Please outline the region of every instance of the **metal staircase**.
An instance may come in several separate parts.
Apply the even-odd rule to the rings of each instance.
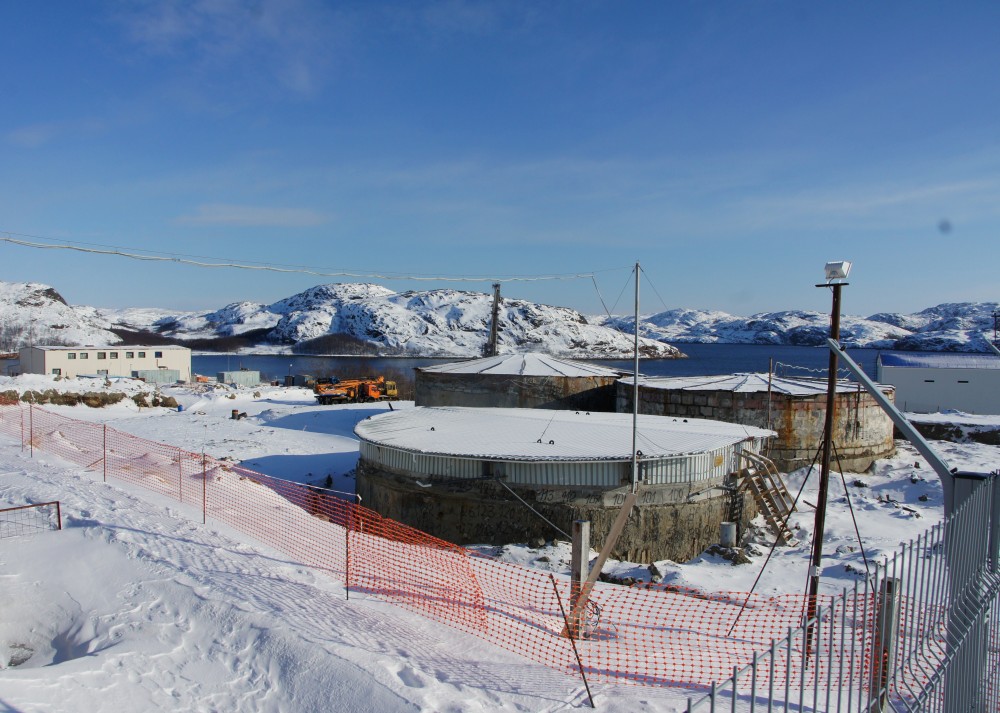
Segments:
[[[742,481],[739,486],[740,491],[747,488],[751,491],[759,510],[776,536],[779,544],[786,545],[797,544],[794,535],[785,522],[792,511],[794,503],[781,476],[773,462],[764,456],[744,451],[740,456],[747,461],[747,466],[741,473]]]

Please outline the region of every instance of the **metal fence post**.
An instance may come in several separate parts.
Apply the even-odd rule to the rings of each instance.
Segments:
[[[579,606],[584,584],[588,581],[589,574],[590,530],[590,521],[584,520],[575,520],[572,525],[571,566],[571,586],[569,627],[566,634],[572,638],[579,638],[583,632],[585,620],[585,607]]]
[[[29,402],[29,447],[30,457],[33,458],[33,442],[34,438],[33,433],[33,403]]]
[[[874,699],[869,708],[869,713],[882,713],[886,708],[888,701],[888,680],[898,632],[896,625],[900,598],[900,579],[887,577],[881,583],[875,618],[875,628],[872,647],[872,666],[870,684],[871,695]]]
[[[103,479],[105,483],[107,480],[107,427],[104,423],[103,428],[102,460],[103,474]]]

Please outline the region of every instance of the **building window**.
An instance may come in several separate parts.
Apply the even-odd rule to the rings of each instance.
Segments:
[[[107,359],[106,352],[97,352],[97,357],[95,357],[99,360]]]
[[[118,352],[110,352],[110,358],[113,359],[118,359]]]
[[[89,358],[89,353],[83,352],[79,353],[79,357],[82,361]]]
[[[107,376],[109,375],[109,371],[107,370],[98,370],[97,373],[99,375]]]
[[[925,378],[924,383],[935,383],[935,380],[930,379],[926,379]]]
[[[144,351],[140,351],[139,353],[138,351],[138,358],[142,359],[146,358],[146,354]]]
[[[67,354],[67,359],[70,360],[75,360],[76,358],[76,353],[70,352],[68,353]]]
[[[967,380],[958,380],[958,383],[963,384],[967,384],[970,382]]]
[[[125,354],[125,358],[128,359],[133,359],[134,357],[134,352],[126,351]]]
[[[155,352],[154,353],[154,358],[158,359],[163,358],[163,352],[161,351],[157,351]]]
[[[53,368],[51,373],[56,376],[60,376],[61,374],[61,369],[59,368]]]

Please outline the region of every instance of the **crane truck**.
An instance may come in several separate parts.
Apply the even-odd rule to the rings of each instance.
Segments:
[[[326,383],[317,383],[314,387],[314,392],[319,405],[331,405],[337,403],[356,403],[395,399],[399,396],[396,382],[385,380],[384,375],[376,378],[367,377],[358,379],[341,380],[333,379]]]

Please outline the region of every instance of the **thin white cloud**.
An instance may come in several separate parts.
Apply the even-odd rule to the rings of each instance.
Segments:
[[[307,209],[281,208],[223,204],[206,204],[197,207],[196,211],[192,214],[180,216],[174,221],[179,224],[200,226],[209,225],[218,225],[242,227],[273,227],[290,228],[313,227],[328,223],[330,219],[327,215]]]
[[[339,31],[347,22],[324,3],[313,0],[266,0],[250,3],[239,0],[162,0],[154,3],[138,3],[119,13],[118,18],[129,40],[147,53],[195,63],[205,71],[218,72],[236,68],[249,72],[258,79],[266,78],[290,91],[308,95],[318,89],[330,64],[333,48],[343,39],[344,33]]]
[[[23,126],[8,132],[4,137],[7,143],[22,148],[33,149],[42,147],[67,137],[75,137],[93,134],[102,131],[105,127],[104,123],[95,119],[83,119],[85,120],[54,122],[44,122]]]

